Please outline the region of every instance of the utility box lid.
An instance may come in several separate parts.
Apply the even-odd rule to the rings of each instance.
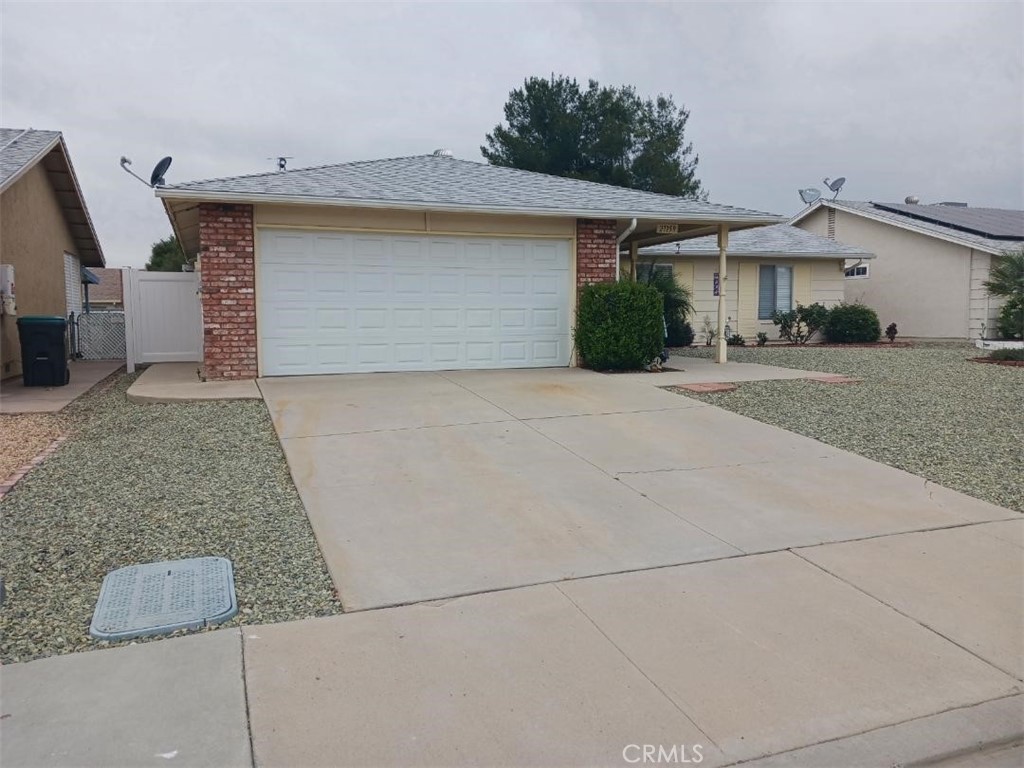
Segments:
[[[196,629],[226,621],[238,613],[231,561],[220,557],[197,558],[133,565],[110,572],[103,580],[90,629],[91,637],[104,640],[118,640],[171,633],[180,629]]]

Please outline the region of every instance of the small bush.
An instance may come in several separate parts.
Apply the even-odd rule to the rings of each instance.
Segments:
[[[717,332],[710,316],[705,315],[703,320],[702,331],[702,335],[705,341],[705,346],[711,346],[713,343]]]
[[[890,343],[894,342],[898,334],[898,329],[896,323],[890,323],[887,327],[885,331],[885,335],[888,339]]]
[[[1004,361],[1024,361],[1024,349],[997,349],[990,352],[988,356],[990,359]]]
[[[1000,337],[1006,339],[1024,339],[1024,298],[1011,298],[1005,302],[1000,311],[997,322],[997,327]]]
[[[806,344],[822,327],[827,322],[830,310],[818,302],[808,306],[798,304],[795,310],[774,313],[772,319],[775,325],[779,326],[779,334],[780,338],[796,344]]]
[[[668,346],[673,347],[688,347],[692,345],[695,337],[694,331],[690,323],[677,318],[667,323],[668,329]]]
[[[746,344],[745,338],[739,334],[733,334],[726,339],[727,346],[745,346]]]
[[[840,304],[830,310],[823,330],[827,341],[835,343],[869,343],[878,341],[881,335],[881,328],[877,315],[873,309],[861,304]]]
[[[757,333],[756,338],[756,344],[758,347],[762,347],[766,346],[768,339],[768,334],[762,331]]]
[[[629,281],[587,285],[581,290],[574,334],[576,346],[585,365],[596,370],[625,370],[640,369],[661,354],[663,347],[664,321],[662,296],[655,288]]]

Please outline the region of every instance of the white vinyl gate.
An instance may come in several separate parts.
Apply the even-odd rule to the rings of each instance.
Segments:
[[[198,273],[153,272],[134,270],[123,270],[128,372],[132,372],[137,364],[168,362],[197,362],[202,360],[203,347],[201,309]]]

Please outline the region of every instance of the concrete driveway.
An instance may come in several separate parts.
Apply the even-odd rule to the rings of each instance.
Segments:
[[[1024,523],[1020,515],[926,483],[922,479],[659,389],[652,379],[555,370],[327,377],[260,382],[300,491],[347,611],[352,614],[265,626],[253,625],[4,667],[0,764],[26,766],[174,765],[179,766],[623,766],[655,763],[774,767],[1020,766],[1024,755]]]
[[[653,386],[659,378],[604,375],[578,369],[351,375],[261,380],[260,384],[303,501],[346,610],[376,608],[597,575],[631,571],[1011,517],[1012,512],[930,484],[917,477]]]

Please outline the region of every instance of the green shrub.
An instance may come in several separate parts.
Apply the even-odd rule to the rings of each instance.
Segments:
[[[796,309],[784,312],[776,311],[773,315],[772,319],[775,325],[779,326],[779,337],[796,344],[806,344],[822,327],[826,323],[829,316],[829,309],[818,302],[808,306],[798,304]]]
[[[585,286],[580,293],[574,336],[577,349],[585,365],[596,370],[629,370],[642,368],[662,352],[664,335],[663,298],[656,288],[629,281],[599,283]]]
[[[997,322],[997,327],[1000,337],[1006,339],[1019,339],[1024,338],[1024,298],[1015,298],[1006,301],[1000,311]]]
[[[885,334],[891,344],[894,342],[898,334],[898,328],[896,322],[889,324],[885,330]]]
[[[864,304],[840,304],[830,310],[823,328],[824,335],[829,342],[838,343],[869,343],[878,341],[881,335],[881,327],[876,312]]]
[[[727,346],[745,346],[746,344],[745,338],[742,335],[734,333],[726,339]]]
[[[688,347],[692,345],[695,337],[694,331],[691,325],[687,322],[678,317],[667,322],[667,346],[672,347]]]
[[[1024,361],[1024,349],[997,349],[991,351],[988,356],[990,359],[1004,361]]]
[[[768,339],[768,334],[764,331],[756,333],[756,343],[758,347],[762,347],[766,346]]]

